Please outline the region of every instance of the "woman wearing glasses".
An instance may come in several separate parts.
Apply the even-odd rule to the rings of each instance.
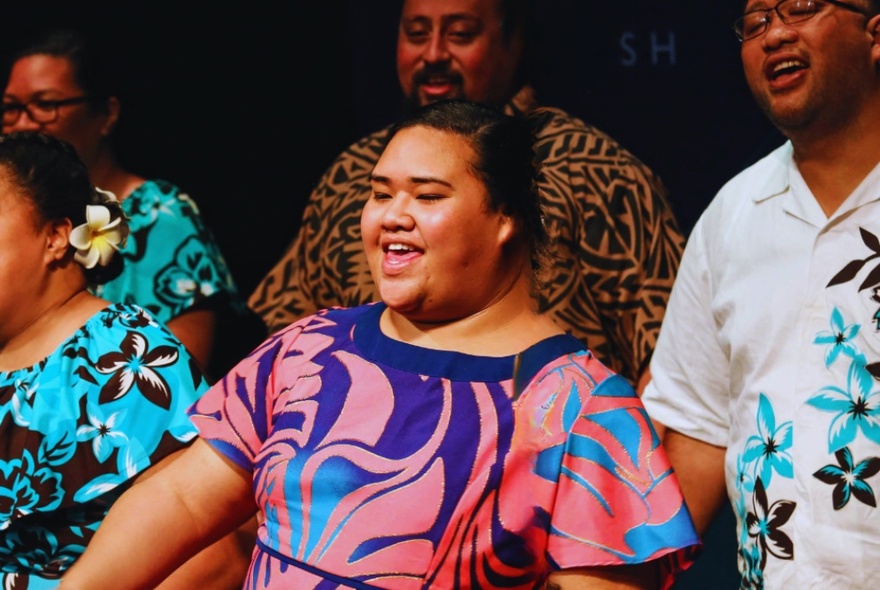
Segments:
[[[123,168],[119,163],[110,140],[120,116],[120,103],[104,57],[88,45],[84,36],[75,31],[51,31],[13,55],[2,101],[2,132],[39,131],[70,142],[88,168],[91,180],[95,185],[116,195],[131,223],[132,234],[122,250],[126,268],[121,276],[107,284],[93,287],[95,294],[112,301],[137,303],[165,323],[209,373],[219,375],[223,368],[212,369],[211,360],[215,329],[220,314],[230,302],[239,307],[237,290],[227,266],[211,233],[204,224],[195,203],[177,187],[163,180],[147,179]]]

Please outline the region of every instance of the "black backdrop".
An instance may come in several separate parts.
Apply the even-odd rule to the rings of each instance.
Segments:
[[[306,197],[331,159],[349,143],[395,119],[401,100],[394,65],[396,18],[393,0],[341,0],[293,2],[260,0],[189,7],[182,2],[89,2],[7,3],[3,9],[6,32],[0,37],[0,50],[5,54],[36,28],[65,23],[100,31],[126,66],[122,121],[117,138],[123,164],[144,176],[168,179],[191,192],[216,235],[244,294],[249,293],[282,252],[296,230]],[[540,72],[535,84],[544,103],[562,107],[601,128],[623,143],[663,178],[681,226],[688,233],[704,207],[727,179],[783,141],[753,104],[744,82],[739,61],[739,45],[729,27],[742,2],[619,0],[541,0],[538,24]],[[710,534],[707,552],[678,588],[736,588],[732,517],[726,511]]]

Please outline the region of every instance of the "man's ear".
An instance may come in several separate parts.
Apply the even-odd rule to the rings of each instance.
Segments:
[[[70,250],[70,244],[69,239],[72,229],[72,222],[68,219],[64,219],[47,223],[46,230],[46,262],[61,261],[67,256]]]

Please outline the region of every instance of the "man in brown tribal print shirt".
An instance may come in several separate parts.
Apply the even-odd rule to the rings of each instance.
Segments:
[[[648,367],[685,241],[667,201],[659,179],[646,166],[608,135],[559,109],[538,106],[527,78],[528,0],[404,0],[400,21],[397,57],[398,72],[403,91],[414,107],[447,98],[459,97],[503,106],[508,113],[528,118],[537,137],[536,151],[542,168],[540,184],[553,251],[539,296],[540,310],[549,312],[558,324],[585,343],[602,362],[631,381],[640,392],[648,378]],[[250,297],[249,304],[273,333],[304,315],[329,306],[351,306],[375,300],[377,296],[362,248],[359,223],[361,211],[370,196],[369,176],[384,145],[387,128],[363,138],[344,151],[327,170],[309,199],[297,237]]]

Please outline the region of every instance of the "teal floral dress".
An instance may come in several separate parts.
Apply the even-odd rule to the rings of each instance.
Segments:
[[[212,296],[225,294],[237,309],[244,309],[228,267],[211,232],[204,223],[194,201],[173,184],[160,180],[148,180],[121,202],[122,208],[129,220],[131,234],[121,250],[124,260],[124,269],[119,277],[94,289],[95,295],[114,302],[134,303],[146,309],[159,321],[165,323],[195,305]]]
[[[0,374],[0,573],[0,587],[5,589],[27,588],[31,590],[56,587],[63,572],[79,557],[109,509],[137,475],[171,453],[188,445],[197,434],[185,411],[209,387],[203,375],[179,341],[140,307],[115,303],[93,316],[52,354],[34,366]]]

